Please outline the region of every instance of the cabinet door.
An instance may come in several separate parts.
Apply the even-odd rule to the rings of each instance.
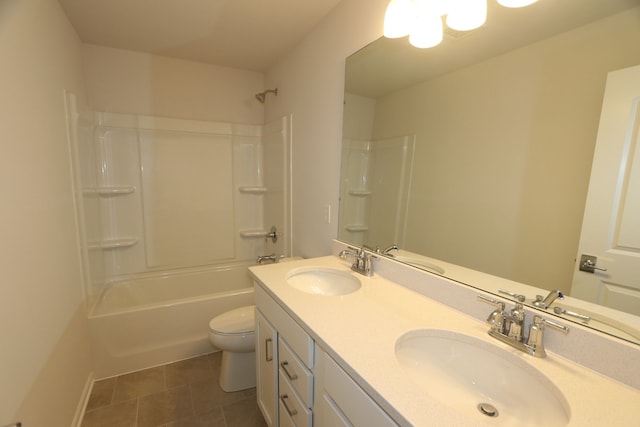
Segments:
[[[333,427],[342,425],[360,427],[397,427],[397,425],[384,411],[329,355],[316,346],[316,357],[319,367],[314,373],[319,392],[316,406],[313,412],[318,415],[316,426],[321,427]]]
[[[324,394],[319,403],[319,410],[318,414],[321,415],[321,421],[319,424],[336,427],[354,427],[333,401],[330,396]]]
[[[269,427],[274,427],[278,426],[278,388],[278,384],[277,377],[278,373],[277,356],[277,333],[275,329],[266,319],[259,310],[256,309],[256,356],[257,386],[256,390],[257,396],[257,403]]]

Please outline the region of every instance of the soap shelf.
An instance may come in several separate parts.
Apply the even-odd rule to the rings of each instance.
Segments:
[[[360,197],[364,197],[369,196],[373,193],[371,191],[367,190],[361,190],[351,189],[353,190],[348,190],[348,194],[353,196]]]
[[[364,232],[368,231],[368,226],[364,225],[361,225],[356,224],[352,225],[348,225],[344,228],[348,231],[353,232]]]
[[[107,250],[114,249],[127,248],[133,246],[138,242],[138,238],[124,238],[122,239],[111,239],[105,240],[98,242],[92,242],[87,245],[89,250]]]
[[[130,194],[135,191],[135,186],[108,186],[106,187],[89,187],[83,189],[83,194],[88,195],[97,195],[102,197],[106,197],[122,195]]]
[[[267,188],[266,187],[256,186],[242,186],[238,188],[239,193],[254,194],[263,194],[267,192]]]

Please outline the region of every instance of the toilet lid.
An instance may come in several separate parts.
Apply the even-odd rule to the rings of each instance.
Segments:
[[[237,333],[243,333],[255,331],[255,305],[251,305],[231,310],[213,318],[208,325],[212,331],[224,334]]]

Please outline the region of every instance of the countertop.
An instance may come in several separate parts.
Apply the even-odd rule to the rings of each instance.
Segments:
[[[252,267],[250,271],[260,284],[342,367],[371,397],[401,425],[424,426],[444,425],[449,426],[497,426],[506,425],[499,418],[491,419],[481,414],[457,410],[454,402],[443,404],[430,394],[428,386],[417,381],[402,369],[395,357],[396,340],[407,332],[420,329],[446,330],[468,335],[500,347],[526,362],[549,379],[567,400],[570,413],[569,426],[600,426],[607,425],[636,426],[640,419],[640,391],[616,381],[548,351],[548,356],[542,359],[534,358],[497,341],[487,335],[488,325],[474,318],[377,275],[367,277],[353,273],[363,284],[359,290],[343,296],[325,296],[309,294],[295,289],[287,284],[287,275],[293,269],[309,266],[331,267],[349,272],[351,263],[332,256]],[[523,419],[519,426],[526,426],[528,421]],[[492,307],[487,306],[487,315]]]

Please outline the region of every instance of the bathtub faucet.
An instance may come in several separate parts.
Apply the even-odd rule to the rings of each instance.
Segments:
[[[275,263],[278,261],[278,257],[274,253],[270,255],[261,255],[257,257],[257,262],[258,264],[262,264],[266,262],[270,262]]]

